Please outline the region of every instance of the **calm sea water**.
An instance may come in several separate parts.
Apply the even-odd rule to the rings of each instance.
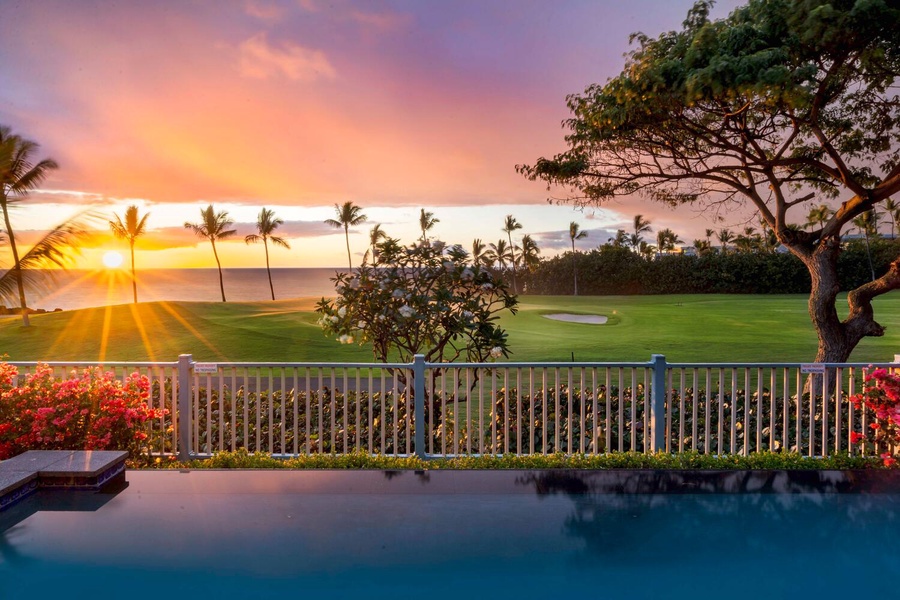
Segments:
[[[130,274],[123,270],[99,271],[76,271],[56,272],[54,285],[45,294],[31,293],[28,298],[28,306],[50,310],[58,308],[66,310],[133,302]],[[217,269],[148,269],[137,272],[139,301],[221,301]],[[280,300],[292,298],[334,296],[334,287],[330,280],[338,270],[331,268],[282,268],[271,270],[276,299]],[[265,269],[243,268],[239,269],[223,269],[226,301],[263,301],[272,299]]]

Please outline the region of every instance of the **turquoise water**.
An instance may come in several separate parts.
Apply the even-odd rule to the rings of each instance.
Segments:
[[[128,271],[119,270],[95,271],[82,271],[55,272],[54,280],[43,293],[28,293],[28,305],[33,308],[70,310],[89,307],[128,303],[133,301],[131,281]],[[137,272],[139,301],[221,301],[217,269],[146,269]],[[334,288],[330,278],[334,277],[336,268],[280,268],[271,270],[276,299],[334,296]],[[266,269],[246,268],[242,269],[222,269],[226,299],[230,301],[260,301],[271,300]]]
[[[599,494],[591,476],[512,472],[198,472],[128,472],[128,487],[117,494],[43,492],[0,515],[0,598],[49,597],[76,598],[163,598],[167,597],[250,598],[278,597],[381,598],[693,598],[896,597],[895,574],[898,556],[898,495],[815,493],[769,494]]]

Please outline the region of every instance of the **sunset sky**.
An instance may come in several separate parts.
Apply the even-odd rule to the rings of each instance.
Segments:
[[[688,243],[708,227],[743,226],[743,221],[715,223],[689,209],[677,212],[648,202],[622,202],[583,212],[547,203],[546,187],[517,175],[515,166],[563,150],[565,97],[621,71],[630,32],[653,34],[679,28],[693,0],[575,1],[345,1],[341,0],[153,1],[32,0],[0,3],[0,123],[41,144],[40,157],[53,157],[61,166],[13,217],[13,226],[27,240],[81,208],[94,207],[108,220],[131,204],[150,214],[148,234],[138,242],[138,268],[215,266],[209,244],[183,228],[184,221],[198,221],[200,209],[210,203],[233,216],[240,236],[220,249],[224,267],[263,267],[262,248],[244,245],[261,207],[271,208],[287,223],[279,230],[293,248],[272,250],[273,267],[345,266],[344,235],[322,223],[334,214],[333,204],[350,200],[363,207],[370,221],[352,233],[350,241],[358,265],[371,226],[379,222],[389,234],[409,243],[418,235],[418,212],[423,206],[441,220],[432,234],[450,243],[497,242],[506,214],[513,214],[549,256],[568,246],[568,223],[575,219],[590,235],[579,247],[595,247],[641,212],[657,227],[671,227]],[[128,250],[124,242],[111,240],[104,230],[77,265],[95,269],[107,249]],[[712,16],[723,17],[737,2],[718,2]]]

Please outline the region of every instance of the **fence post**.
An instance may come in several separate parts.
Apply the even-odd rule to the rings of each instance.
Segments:
[[[652,380],[650,413],[651,433],[652,434],[650,448],[652,453],[658,452],[665,447],[665,409],[666,387],[666,361],[664,355],[654,354],[651,359]]]
[[[191,419],[191,370],[193,361],[191,354],[180,354],[178,361],[178,397],[177,401],[178,423],[177,452],[178,460],[183,462],[190,459],[190,435],[192,426]]]
[[[425,356],[417,353],[414,357],[413,367],[414,387],[414,412],[415,434],[415,454],[422,459],[426,459],[425,431],[426,427],[425,410]]]

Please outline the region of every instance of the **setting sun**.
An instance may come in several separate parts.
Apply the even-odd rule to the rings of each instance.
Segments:
[[[103,256],[102,261],[105,267],[112,269],[117,268],[121,266],[123,262],[123,257],[120,252],[114,251],[107,251]]]

